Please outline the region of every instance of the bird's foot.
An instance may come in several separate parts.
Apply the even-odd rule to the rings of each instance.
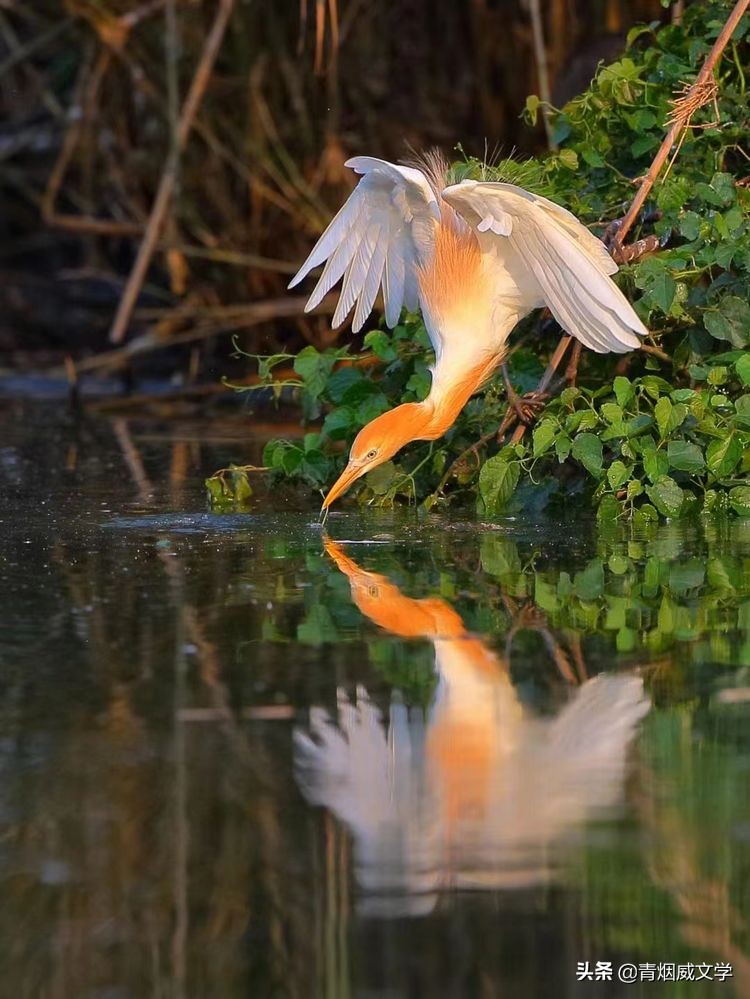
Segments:
[[[513,408],[519,421],[528,427],[535,422],[539,414],[544,408],[550,397],[549,392],[545,391],[534,390],[521,396],[514,393],[514,397],[509,400],[510,404]]]
[[[617,237],[623,223],[624,219],[620,218],[612,221],[608,224],[602,236],[602,241],[617,264],[625,264],[637,261],[647,255],[658,251],[666,246],[671,235],[669,231],[660,237],[654,234],[645,237],[630,244],[620,245]],[[661,212],[656,211],[645,214],[640,220],[642,224],[657,221],[661,218]]]
[[[508,406],[498,431],[498,440],[502,439],[511,426],[516,423],[526,428],[534,424],[550,397],[550,393],[546,391],[534,390],[522,396],[513,391],[508,393]]]

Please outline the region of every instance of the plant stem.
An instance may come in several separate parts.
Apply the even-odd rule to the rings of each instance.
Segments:
[[[687,119],[683,116],[675,119],[654,158],[613,240],[611,251],[614,257],[621,250],[625,237],[630,230],[677,138],[687,125]],[[738,0],[716,40],[692,86],[685,96],[686,101],[700,90],[712,75],[714,69],[739,22],[750,5],[750,0]],[[573,338],[564,333],[537,387],[538,392],[546,391],[562,358]],[[524,436],[526,429],[525,424],[519,424],[512,437],[512,443],[518,443]]]
[[[652,162],[618,230],[613,242],[613,251],[622,247],[624,241],[660,172],[676,140],[686,126],[686,118],[677,117],[671,126]],[[750,4],[750,0],[738,0],[716,40],[692,86],[685,96],[686,101],[699,91],[711,77],[714,69],[739,22]]]
[[[234,5],[234,0],[220,0],[216,17],[208,36],[181,112],[170,152],[167,158],[141,246],[118,307],[110,333],[110,342],[120,343],[125,335],[130,318],[159,238],[168,207],[172,199],[178,176],[180,157],[194,124],[195,117],[207,87]]]

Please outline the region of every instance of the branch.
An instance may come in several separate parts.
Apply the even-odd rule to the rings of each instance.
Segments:
[[[220,0],[219,9],[207,39],[197,68],[181,112],[172,149],[166,161],[144,237],[117,310],[110,333],[110,341],[117,344],[123,340],[134,307],[156,247],[177,180],[180,158],[192,129],[198,108],[202,100],[234,6],[234,0]]]
[[[701,100],[701,94],[706,91],[706,85],[712,76],[714,69],[739,22],[750,4],[750,0],[738,0],[728,19],[716,40],[692,86],[680,100],[680,105],[686,109],[685,113],[673,115],[671,126],[642,181],[633,201],[614,238],[612,251],[621,250],[624,239],[631,228],[650,191],[680,134],[687,128],[691,112],[687,109],[698,106],[695,102]]]
[[[642,182],[627,213],[618,228],[609,251],[616,260],[623,261],[623,242],[638,215],[674,144],[684,130],[688,127],[690,118],[695,109],[704,102],[703,95],[709,92],[707,85],[711,80],[714,69],[739,22],[750,5],[750,0],[738,0],[708,55],[698,75],[689,90],[676,102],[671,125]],[[537,392],[545,391],[551,382],[555,371],[573,338],[564,333],[537,387]],[[512,437],[513,444],[519,442],[525,434],[526,426],[520,423]]]

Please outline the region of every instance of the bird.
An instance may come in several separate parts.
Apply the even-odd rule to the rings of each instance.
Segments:
[[[441,597],[411,598],[385,576],[361,568],[337,542],[324,538],[325,551],[349,580],[352,599],[363,615],[387,633],[405,639],[427,639],[433,644],[438,688],[425,714],[420,707],[409,710],[395,694],[385,718],[362,684],[352,696],[340,688],[335,716],[322,708],[311,708],[309,725],[298,726],[294,732],[296,780],[308,802],[327,808],[351,830],[362,906],[370,915],[414,915],[431,911],[446,888],[494,889],[527,887],[552,881],[561,863],[564,847],[585,823],[623,805],[628,750],[650,705],[637,673],[600,674],[571,689],[567,702],[556,715],[542,717],[524,703],[511,679],[509,661],[482,638],[471,634],[455,609]]]
[[[368,156],[355,156],[345,162],[361,179],[288,285],[293,288],[318,266],[325,265],[304,309],[310,312],[343,277],[332,325],[338,328],[354,308],[352,331],[361,330],[382,290],[386,325],[393,329],[403,309],[420,310],[435,353],[430,392],[422,402],[407,402],[375,418],[362,429],[353,442],[346,467],[323,500],[324,511],[359,478],[386,461],[412,440],[436,440],[450,428],[466,403],[503,361],[509,334],[521,319],[538,307],[547,306],[564,330],[596,353],[624,353],[638,348],[647,330],[611,277],[619,269],[603,244],[570,212],[550,200],[507,182],[465,179],[452,184],[448,163],[435,151],[425,154],[414,167]]]

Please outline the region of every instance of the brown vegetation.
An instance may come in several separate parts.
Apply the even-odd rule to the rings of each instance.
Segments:
[[[527,94],[548,88],[558,104],[585,85],[599,58],[612,56],[633,21],[663,16],[658,0],[555,0],[541,5],[548,81],[540,86],[529,5],[478,0],[461,4],[365,4],[358,0],[311,0],[282,4],[187,0],[4,0],[0,5],[0,187],[3,200],[0,343],[21,364],[41,348],[49,361],[110,346],[107,334],[147,334],[151,343],[204,340],[226,330],[248,331],[253,350],[331,340],[326,318],[295,316],[295,333],[274,319],[273,303],[285,293],[286,281],[352,181],[342,164],[348,153],[361,152],[400,158],[409,143],[418,149],[435,143],[450,152],[459,139],[471,153],[497,146],[528,152],[544,144],[544,132],[524,130],[517,116]],[[132,298],[111,327],[125,287]],[[145,233],[150,241],[128,286]],[[234,311],[231,324],[217,319],[228,306]],[[112,365],[132,359],[117,352]],[[286,295],[279,313],[289,317]]]

